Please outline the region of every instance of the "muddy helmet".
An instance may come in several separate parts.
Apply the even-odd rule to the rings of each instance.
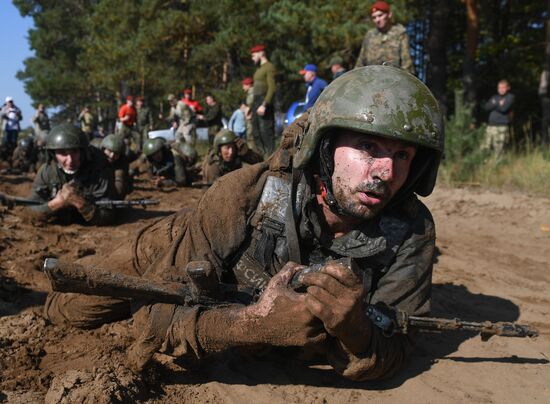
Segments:
[[[419,79],[402,69],[383,65],[373,65],[350,71],[331,83],[321,94],[309,114],[307,132],[297,140],[297,150],[294,160],[294,167],[301,169],[307,167],[323,140],[336,134],[338,129],[345,129],[357,132],[405,141],[414,144],[418,147],[417,158],[417,174],[411,180],[415,184],[408,184],[411,190],[422,196],[430,195],[434,187],[438,168],[444,148],[444,133],[443,118],[437,101],[431,92]],[[411,171],[416,167],[413,163]]]
[[[234,143],[237,138],[236,134],[233,132],[227,129],[221,129],[216,135],[213,142],[214,150],[219,151],[219,148],[223,145]]]
[[[80,129],[73,125],[68,123],[64,123],[53,127],[47,136],[45,149],[50,150],[84,148],[88,146],[89,142],[87,137]]]
[[[161,138],[155,138],[153,139],[149,139],[144,142],[142,150],[144,155],[148,157],[154,154],[163,148],[165,143],[163,139]]]
[[[190,159],[191,164],[195,163],[198,157],[197,150],[196,152],[195,148],[188,143],[184,142],[176,142],[178,143],[174,143],[172,147],[174,148],[177,153]]]
[[[100,148],[105,149],[110,149],[113,153],[121,155],[124,154],[125,146],[123,138],[119,136],[113,134],[109,134],[109,135],[105,137],[101,143]]]

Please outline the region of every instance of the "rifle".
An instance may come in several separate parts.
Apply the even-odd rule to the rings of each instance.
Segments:
[[[196,261],[188,263],[186,270],[190,282],[187,284],[181,283],[181,279],[177,281],[159,281],[149,280],[139,277],[110,272],[93,267],[85,268],[79,265],[61,265],[56,258],[47,258],[44,262],[44,271],[50,281],[54,291],[104,296],[112,296],[139,299],[148,298],[160,303],[219,305],[229,303],[221,299],[225,293],[236,290],[233,286],[217,283],[212,265],[206,261]],[[404,312],[391,309],[387,306],[369,305],[366,310],[366,314],[376,326],[382,329],[383,334],[389,337],[395,333],[406,334],[412,329],[441,331],[446,330],[458,331],[462,330],[480,333],[483,341],[494,335],[509,337],[538,337],[538,330],[527,325],[504,322],[472,322],[455,319],[434,318],[411,316]],[[289,285],[298,292],[304,288],[300,280],[305,273],[319,272],[324,265],[316,264],[295,274]],[[348,257],[335,261],[343,264],[355,272],[358,268],[354,261]]]
[[[212,182],[208,182],[196,181],[198,182],[193,182],[191,185],[191,187],[196,188],[206,188],[212,186],[213,183]]]
[[[94,201],[94,205],[101,207],[114,207],[118,208],[122,207],[135,206],[137,205],[142,206],[157,205],[161,202],[159,200],[151,199],[136,199],[134,200],[102,200]],[[43,204],[46,202],[24,198],[8,195],[0,192],[0,204],[7,205],[9,208],[15,205],[30,206],[34,206]]]
[[[154,199],[131,199],[129,200],[99,200],[94,202],[95,205],[100,207],[119,208],[134,206],[142,206],[144,207],[152,205],[158,205],[161,201]]]

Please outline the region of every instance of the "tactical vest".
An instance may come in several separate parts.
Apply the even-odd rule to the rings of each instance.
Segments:
[[[251,236],[245,246],[244,250],[233,267],[233,272],[239,285],[245,286],[260,292],[264,289],[269,281],[289,260],[289,248],[285,230],[287,223],[287,211],[290,201],[290,181],[281,177],[268,176],[264,186],[258,207],[248,222],[253,228]],[[369,273],[375,274],[373,279],[363,281],[369,283],[367,290],[376,288],[377,280],[386,272],[393,261],[399,248],[410,233],[412,224],[411,216],[405,214],[400,215],[383,215],[372,221],[372,231],[367,234],[359,230],[355,230],[342,237],[334,239],[329,249],[319,254],[310,255],[302,264],[307,265],[321,263],[329,259],[344,257],[354,257],[362,268],[369,268]],[[300,217],[306,185],[299,183],[296,193],[296,201],[293,207],[295,217]]]

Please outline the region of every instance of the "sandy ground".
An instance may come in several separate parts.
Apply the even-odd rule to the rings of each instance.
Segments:
[[[103,403],[117,401],[168,402],[279,402],[290,403],[405,402],[417,403],[464,402],[485,403],[550,402],[550,200],[520,194],[487,192],[475,189],[453,189],[437,188],[433,195],[425,200],[435,216],[438,234],[438,254],[434,272],[433,315],[447,318],[460,317],[470,320],[519,321],[537,326],[542,334],[537,339],[493,338],[486,342],[469,333],[422,334],[410,365],[395,378],[381,383],[353,383],[339,378],[326,366],[306,367],[296,362],[238,358],[228,354],[208,360],[201,364],[174,362],[158,355],[156,364],[140,377],[133,375],[122,365],[126,349],[131,342],[130,320],[103,326],[98,330],[84,331],[52,326],[41,317],[41,306],[50,287],[40,270],[43,259],[49,256],[76,258],[94,254],[112,246],[117,240],[130,238],[144,223],[183,207],[194,205],[203,193],[199,188],[158,192],[141,183],[133,197],[153,197],[161,199],[161,204],[153,209],[136,209],[123,214],[117,227],[97,228],[74,225],[66,227],[55,225],[44,226],[25,218],[20,207],[10,211],[0,206],[0,402]],[[31,178],[0,176],[0,191],[25,197],[30,187]]]

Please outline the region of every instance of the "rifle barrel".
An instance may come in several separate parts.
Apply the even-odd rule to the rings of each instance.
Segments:
[[[476,332],[486,336],[496,335],[510,337],[534,337],[538,336],[538,330],[527,325],[507,322],[489,322],[491,321],[478,322],[464,321],[456,318],[452,319],[434,318],[424,317],[408,316],[408,325],[420,329],[428,329],[441,331],[446,330],[463,330]]]

